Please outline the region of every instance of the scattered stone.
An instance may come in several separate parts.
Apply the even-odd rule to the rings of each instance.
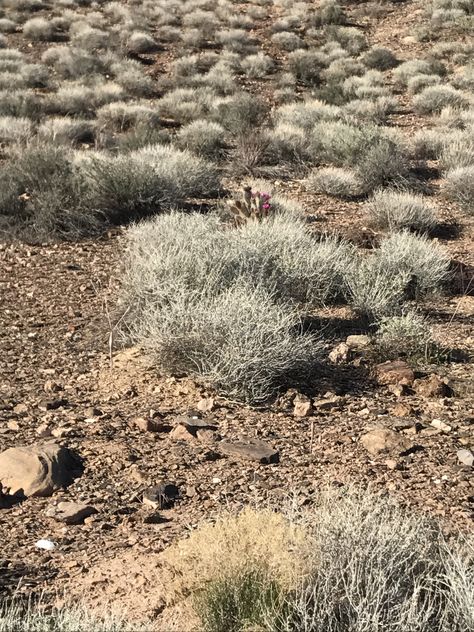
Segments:
[[[392,459],[387,459],[385,462],[386,467],[391,470],[393,470],[397,469],[398,465],[398,463],[396,460]]]
[[[460,463],[469,467],[470,467],[474,466],[474,455],[470,450],[466,449],[461,449],[457,451],[457,457]]]
[[[59,426],[61,427],[56,428],[51,431],[51,435],[56,438],[61,438],[73,435],[74,433],[74,428],[73,428],[69,426]]]
[[[178,488],[175,484],[167,482],[160,482],[156,485],[148,488],[143,492],[143,503],[155,509],[167,509],[171,507],[179,496],[179,492]]]
[[[216,441],[216,433],[212,430],[208,428],[204,428],[204,429],[197,430],[196,437],[197,435],[197,439],[203,443],[211,443]]]
[[[433,419],[435,420],[432,420],[430,425],[434,428],[440,430],[445,433],[449,433],[452,429],[452,427],[441,420],[437,419]]]
[[[83,523],[85,519],[92,515],[97,513],[97,509],[92,506],[75,502],[64,501],[49,509],[46,513],[46,515],[66,524],[71,525],[79,524]]]
[[[214,431],[217,429],[215,425],[204,419],[203,420],[199,414],[190,413],[192,414],[180,416],[175,419],[176,424],[170,434],[170,437],[176,440],[180,440],[191,441],[196,439],[198,431],[209,430]]]
[[[229,456],[235,456],[265,464],[275,463],[279,462],[279,452],[267,443],[260,440],[252,439],[245,439],[240,441],[231,443],[227,442],[221,442],[219,445],[219,449],[225,454]]]
[[[53,551],[56,547],[55,543],[50,540],[46,539],[39,539],[35,544],[36,548],[48,551]]]
[[[339,364],[344,363],[348,361],[350,357],[350,350],[349,346],[345,343],[340,343],[329,353],[328,357],[330,361],[335,364]]]
[[[315,408],[319,410],[329,410],[341,408],[345,401],[345,397],[334,395],[320,399],[315,399],[313,402]]]
[[[299,393],[294,400],[294,408],[293,412],[294,416],[299,417],[306,417],[311,414],[312,410],[312,406],[311,399],[305,395]]]
[[[410,386],[413,384],[415,377],[414,373],[410,366],[405,361],[399,360],[389,361],[379,364],[375,368],[376,375],[378,383],[382,385],[395,385]]]
[[[132,419],[132,423],[139,429],[144,432],[168,432],[171,430],[171,426],[165,423],[161,417],[155,417],[151,418],[137,417]]]
[[[428,377],[423,379],[419,379],[415,381],[413,387],[416,393],[421,396],[426,398],[445,397],[452,395],[452,391],[446,382],[437,374],[433,374]]]
[[[51,436],[52,434],[52,429],[51,425],[46,423],[42,423],[37,427],[36,432],[40,438],[46,438]]]
[[[18,403],[20,404],[15,405],[13,409],[13,412],[18,415],[28,414],[28,409],[27,405],[23,403]]]
[[[0,481],[8,494],[18,496],[49,496],[56,490],[71,484],[74,478],[78,473],[78,461],[69,449],[54,443],[10,448],[0,454]]]
[[[351,335],[346,338],[346,345],[351,349],[360,350],[365,349],[370,346],[371,342],[370,337],[366,335]]]
[[[15,420],[11,420],[7,422],[7,428],[11,430],[16,431],[20,430],[20,426],[18,422]]]
[[[214,409],[215,405],[214,399],[212,398],[204,398],[199,401],[197,405],[197,409],[202,412],[210,412]]]
[[[47,380],[43,386],[43,390],[47,393],[51,393],[58,392],[62,390],[63,390],[63,386],[60,384],[52,380]]]
[[[372,456],[376,456],[381,453],[385,453],[401,455],[409,450],[412,444],[406,439],[392,430],[385,428],[376,428],[364,434],[361,438],[361,443]]]
[[[38,404],[38,408],[43,411],[55,410],[64,406],[68,403],[66,399],[58,399],[56,400],[43,400]]]
[[[400,397],[404,395],[407,395],[409,391],[408,387],[406,385],[398,384],[389,384],[387,387],[389,391],[397,397]]]
[[[409,417],[413,415],[413,409],[410,405],[402,403],[397,403],[390,411],[391,415],[395,416],[396,417]]]

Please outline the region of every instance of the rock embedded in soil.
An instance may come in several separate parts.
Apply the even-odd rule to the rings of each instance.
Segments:
[[[346,345],[350,348],[348,349],[353,349],[359,351],[365,349],[370,346],[371,342],[370,337],[366,335],[349,335],[346,340]]]
[[[389,361],[376,365],[375,372],[378,383],[382,385],[394,385],[409,386],[413,385],[415,378],[413,370],[405,361],[399,360]]]
[[[340,343],[329,353],[328,357],[330,361],[334,364],[339,364],[347,362],[350,359],[351,353],[349,346],[345,343]]]
[[[9,448],[0,454],[0,481],[7,493],[11,495],[24,497],[35,496],[50,496],[55,490],[65,487],[73,482],[74,478],[79,474],[80,467],[77,457],[66,447],[53,443],[48,443],[19,447]]]
[[[402,455],[409,450],[412,446],[411,442],[397,433],[387,428],[375,428],[362,436],[360,440],[365,449],[373,456],[377,456],[382,453],[386,453],[392,455]]]
[[[94,514],[97,513],[97,509],[92,506],[76,502],[64,501],[57,504],[57,505],[49,509],[46,513],[46,515],[66,524],[71,525],[79,524],[83,523],[85,519]]]
[[[297,394],[294,400],[294,407],[293,412],[294,416],[299,417],[306,417],[311,414],[312,410],[312,403],[310,398],[302,394]]]
[[[433,374],[426,378],[415,380],[413,388],[418,395],[425,398],[446,397],[452,396],[452,391],[448,384],[436,374]]]
[[[132,423],[140,430],[144,432],[167,432],[171,430],[171,426],[163,421],[161,417],[148,418],[142,417],[137,417],[132,419]]]
[[[260,440],[252,439],[248,439],[235,442],[222,442],[218,444],[218,449],[226,455],[238,457],[248,460],[256,461],[263,464],[275,463],[279,462],[279,452],[269,444]]]
[[[469,467],[473,467],[474,465],[474,455],[470,450],[466,449],[461,449],[457,451],[457,457],[459,461],[461,464]]]

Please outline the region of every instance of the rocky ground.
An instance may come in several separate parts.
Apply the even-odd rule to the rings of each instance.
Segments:
[[[102,563],[130,550],[129,558],[161,550],[194,525],[223,509],[236,509],[247,503],[279,503],[292,494],[298,503],[311,504],[317,490],[325,486],[355,484],[386,490],[414,507],[441,517],[447,528],[471,529],[474,501],[469,453],[474,441],[472,364],[465,361],[429,367],[415,379],[404,366],[375,375],[372,363],[364,359],[364,339],[349,338],[349,349],[343,344],[347,336],[359,333],[341,311],[339,336],[330,343],[334,362],[323,366],[307,397],[290,391],[268,408],[256,409],[221,400],[186,378],[162,378],[135,349],[109,351],[114,286],[119,272],[120,235],[114,234],[100,241],[50,246],[7,245],[1,251],[4,309],[1,316],[2,379],[0,449],[52,441],[68,447],[82,459],[83,472],[72,485],[48,498],[32,497],[1,510],[3,588],[25,591],[63,589],[68,582],[80,586]],[[468,336],[474,309],[474,298],[467,295],[439,305],[445,315],[438,323],[446,339],[462,341],[466,351],[473,342]],[[78,517],[81,524],[67,524],[57,505],[65,500],[94,507],[96,514]],[[262,454],[257,444],[239,454],[234,445],[238,442],[266,442]],[[34,546],[39,539],[53,540],[57,547],[51,553]],[[176,486],[151,491],[147,488],[165,484]],[[199,421],[188,416],[193,409],[200,417]]]

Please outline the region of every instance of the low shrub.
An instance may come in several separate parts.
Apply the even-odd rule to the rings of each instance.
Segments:
[[[407,85],[408,92],[412,95],[417,94],[423,91],[428,87],[439,85],[442,79],[437,75],[430,75],[420,74],[412,77],[408,80]]]
[[[32,123],[29,118],[19,117],[12,117],[6,116],[4,117],[0,117],[0,142],[5,143],[5,142],[10,143],[10,142],[17,143],[24,143],[29,140],[30,140],[33,134]]]
[[[409,278],[409,283],[405,291],[406,298],[420,298],[429,293],[439,292],[449,278],[450,257],[441,247],[424,236],[413,235],[406,231],[401,231],[393,234],[383,240],[376,254],[377,261],[386,274],[394,276],[401,275]]]
[[[354,172],[348,169],[333,167],[322,168],[313,172],[308,180],[308,187],[318,193],[323,193],[337,198],[346,199],[350,199],[360,196],[363,192],[363,188],[362,184]]]
[[[429,75],[435,74],[443,77],[446,73],[446,68],[442,63],[435,59],[427,60],[414,59],[401,63],[398,67],[393,70],[393,76],[397,85],[400,87],[406,87],[410,79],[420,74]]]
[[[37,18],[32,18],[24,23],[23,28],[23,33],[28,39],[41,41],[48,41],[54,38],[54,29],[51,22],[41,17],[35,17]]]
[[[282,31],[272,35],[271,40],[275,45],[282,49],[286,51],[291,52],[296,50],[305,48],[305,44],[303,39],[295,33],[291,32]]]
[[[474,214],[474,165],[464,167],[458,167],[447,172],[444,191],[448,198],[458,203],[462,209],[470,215]]]
[[[224,137],[225,133],[224,128],[220,125],[216,123],[203,120],[196,120],[182,127],[177,134],[176,139],[177,146],[183,149],[187,149],[198,155],[210,158],[216,158],[222,153],[226,146]]]
[[[68,144],[70,145],[82,143],[94,143],[96,128],[96,122],[89,120],[73,119],[66,117],[55,117],[45,120],[38,128],[37,133],[39,138],[45,142],[55,144]]]
[[[248,55],[241,63],[242,69],[247,76],[251,78],[263,78],[271,72],[274,66],[274,63],[271,57],[261,52],[254,55]]]
[[[428,232],[434,228],[436,224],[436,218],[432,207],[426,203],[422,196],[395,190],[377,190],[367,205],[368,214],[372,222],[379,228],[391,230],[395,230],[406,229],[423,232]]]
[[[396,67],[399,62],[393,53],[388,49],[380,47],[371,47],[362,57],[362,61],[368,68],[383,71],[389,70]]]
[[[139,54],[144,53],[154,52],[157,48],[157,42],[153,38],[153,37],[146,33],[135,31],[130,36],[127,42],[127,47],[129,51]]]
[[[381,319],[375,339],[375,344],[380,355],[385,360],[396,359],[402,356],[408,357],[413,360],[419,360],[428,357],[430,348],[433,344],[430,328],[426,319],[415,312],[408,311],[399,316],[389,316]]]
[[[441,85],[437,86],[429,86],[413,98],[413,105],[416,111],[420,114],[429,114],[438,113],[444,108],[448,106],[459,108],[467,107],[470,103],[470,99],[462,92],[448,85]]]

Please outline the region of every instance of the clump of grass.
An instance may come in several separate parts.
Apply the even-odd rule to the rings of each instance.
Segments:
[[[468,107],[470,103],[470,99],[462,92],[448,85],[435,85],[427,87],[414,97],[413,104],[416,111],[421,114],[429,114],[438,113],[444,108],[448,106],[459,108]]]
[[[216,123],[204,120],[196,120],[182,127],[177,134],[177,144],[180,148],[189,150],[201,156],[212,158],[216,158],[222,153],[225,148],[225,142],[224,138],[225,132],[224,128],[220,125]]]
[[[442,63],[434,59],[426,60],[414,59],[402,63],[397,68],[393,70],[393,76],[397,85],[400,87],[406,87],[410,79],[420,74],[429,75],[435,74],[443,77],[446,73],[446,68]]]
[[[48,41],[54,38],[54,29],[49,20],[39,17],[29,19],[23,26],[23,33],[28,39],[41,41]]]
[[[386,360],[395,359],[403,356],[413,359],[419,359],[428,358],[433,342],[430,328],[426,319],[417,313],[412,311],[408,311],[399,316],[389,316],[381,319],[375,339],[375,343],[380,356]]]
[[[380,47],[371,47],[362,57],[363,63],[369,68],[381,71],[389,70],[396,67],[399,63],[395,55],[388,49]]]
[[[38,128],[37,133],[39,138],[45,142],[55,144],[67,144],[72,145],[82,143],[94,143],[96,128],[95,121],[77,119],[73,119],[66,117],[55,117],[45,120]]]
[[[11,117],[8,116],[4,117],[0,117],[0,142],[26,143],[33,135],[32,123],[29,118],[21,117]]]
[[[458,203],[463,210],[470,215],[474,214],[474,165],[465,167],[459,167],[451,170],[446,173],[446,180],[444,190],[448,198]]]
[[[315,509],[306,511],[283,507],[283,515],[262,510],[247,510],[238,516],[224,516],[213,526],[204,525],[168,551],[165,557],[180,580],[183,594],[191,592],[203,629],[207,631],[256,629],[265,631],[308,632],[352,630],[372,632],[374,622],[388,632],[461,632],[473,626],[472,595],[474,545],[471,538],[454,538],[448,543],[443,536],[440,525],[399,506],[393,500],[344,487],[341,491],[328,491],[319,495]],[[293,569],[288,574],[278,562],[281,557],[284,562],[293,561]]]
[[[260,52],[254,55],[248,55],[241,63],[242,69],[247,76],[251,78],[262,78],[269,74],[273,68],[274,64],[272,58],[262,52]]]
[[[137,31],[134,31],[130,36],[127,42],[127,46],[128,50],[138,54],[142,53],[146,53],[153,52],[157,49],[157,42],[149,34]]]
[[[416,195],[401,191],[393,190],[377,190],[367,205],[368,214],[371,220],[378,228],[393,230],[407,229],[422,232],[429,232],[436,226],[436,218],[433,209],[425,200],[422,195]]]
[[[343,199],[350,199],[360,196],[363,192],[363,186],[355,172],[348,169],[335,167],[328,167],[316,170],[312,173],[308,181],[309,188],[319,193],[324,193],[331,196]]]

